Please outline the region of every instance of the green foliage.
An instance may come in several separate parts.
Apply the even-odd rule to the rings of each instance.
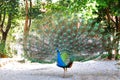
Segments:
[[[115,58],[120,60],[120,54],[117,54],[116,56],[117,57]]]
[[[15,1],[9,0],[1,0],[0,13],[2,13],[3,15],[4,11],[5,10],[7,14],[11,14],[12,16],[14,13],[14,16],[18,15],[17,11],[18,13],[18,9],[19,3],[18,5],[19,1],[20,0],[13,0]]]
[[[5,54],[6,52],[4,49],[5,43],[0,43],[0,54]]]
[[[5,57],[11,57],[11,54],[9,53],[8,52],[5,48],[4,50],[5,44],[6,43],[0,43],[0,57],[4,58]]]
[[[40,3],[34,6],[31,7],[33,8],[29,8],[29,11],[28,16],[32,18],[32,19],[37,18],[35,19],[39,19],[43,17],[43,13],[40,11],[41,7],[40,8],[41,4]],[[23,10],[23,13],[25,16],[24,12]]]
[[[98,15],[94,15],[93,12],[96,11],[97,11],[97,7],[96,6],[97,4],[95,0],[88,0],[90,1],[86,0],[70,0],[62,1],[64,0],[59,0],[59,1],[55,3],[51,3],[47,4],[46,9],[47,7],[48,11],[53,13],[57,12],[64,13],[64,15],[69,15],[73,14],[74,16],[74,13],[79,15],[79,17],[81,17],[85,19],[86,20],[91,19],[89,18],[94,18]]]
[[[0,0],[0,34],[1,36],[0,43],[1,41],[0,45],[1,43],[0,48],[1,54],[8,55],[9,55],[9,53],[7,49],[4,49],[9,47],[8,43],[10,43],[6,41],[8,37],[12,37],[10,36],[12,35],[8,36],[9,35],[8,31],[9,33],[9,30],[14,28],[17,24],[15,19],[20,17],[18,17],[19,13],[18,14],[19,10],[19,0]]]
[[[120,8],[119,4],[120,6],[120,1],[118,0],[106,0],[108,1],[104,0],[97,0],[98,6],[99,6],[98,9],[103,8],[110,8],[110,13],[114,14],[112,15],[120,16],[120,13],[119,15],[120,11],[119,6]]]

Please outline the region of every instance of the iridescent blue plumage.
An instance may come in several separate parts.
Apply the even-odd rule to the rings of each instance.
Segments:
[[[61,67],[65,67],[66,65],[63,61],[61,57],[61,54],[59,50],[57,49],[56,48],[57,52],[57,66]]]

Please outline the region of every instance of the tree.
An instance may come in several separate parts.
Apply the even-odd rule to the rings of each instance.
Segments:
[[[12,23],[12,20],[15,18],[18,13],[16,12],[18,12],[18,8],[19,4],[18,5],[18,0],[1,0],[0,3],[0,31],[1,35],[0,50],[0,54],[6,53],[5,52],[5,48],[7,36],[11,27]]]
[[[110,34],[110,36],[108,36],[107,41],[108,42],[110,43],[106,46],[105,47],[109,54],[108,59],[112,59],[113,55],[111,54],[115,54],[115,58],[118,59],[118,57],[117,57],[119,54],[119,44],[120,36],[119,38],[120,34],[120,14],[119,16],[120,11],[119,6],[120,8],[120,1],[118,0],[106,0],[108,1],[102,0],[97,0],[98,6],[97,5],[98,10],[97,15],[98,13],[97,21],[100,22],[102,21],[106,23],[105,24],[104,26],[106,26],[105,29],[105,34]],[[114,53],[112,52],[113,50],[114,52]],[[113,38],[112,40],[110,39]]]
[[[32,5],[32,1],[30,0],[28,4],[28,0],[25,0],[25,14],[26,12],[25,16],[26,16],[25,20],[24,33],[24,44],[23,42],[24,46],[25,49],[26,45],[27,41],[26,43],[27,40],[27,36],[29,35],[29,31],[31,24],[31,16],[32,18],[31,13]],[[30,8],[29,6],[30,4]]]

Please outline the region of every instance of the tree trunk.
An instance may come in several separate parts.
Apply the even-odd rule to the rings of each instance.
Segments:
[[[30,0],[30,6],[29,17],[29,27],[28,25],[29,29],[31,25],[31,18],[32,14],[31,13],[32,5],[32,1]]]
[[[106,14],[107,18],[106,19],[108,24],[111,25],[110,22],[111,20],[112,22],[115,26],[116,29],[115,29],[113,33],[116,35],[114,36],[117,37],[118,37],[116,34],[117,33],[120,31],[120,17],[116,16],[114,17],[116,18],[112,17],[111,16],[109,9],[109,8],[104,9],[106,10]],[[111,45],[114,45],[112,49],[109,51],[108,50],[109,54],[108,59],[112,59],[113,55],[112,57],[112,53],[114,56],[115,59],[117,59],[117,57],[119,54],[118,55],[119,51],[117,48],[119,47],[119,40],[117,39],[116,41],[116,38],[114,40],[114,37]],[[114,54],[112,52],[112,50],[114,50]],[[114,27],[114,26],[113,25],[113,27]]]
[[[7,36],[6,32],[3,32],[2,34],[2,38],[1,43],[5,44],[4,45],[3,48],[4,50],[5,46]]]
[[[32,1],[30,0],[30,11],[29,13],[28,6],[28,0],[25,0],[25,8],[26,16],[25,20],[24,33],[24,38],[23,45],[25,54],[27,52],[25,51],[27,47],[27,38],[29,34],[29,30],[31,25],[31,11],[32,5]]]
[[[117,40],[116,38],[115,43],[117,47],[116,46],[115,53],[116,51],[115,55],[115,59],[118,60],[119,50],[118,49],[119,45],[119,37],[118,36],[120,35],[117,35],[118,32],[119,34],[120,28],[120,17],[116,16],[115,15],[116,22],[115,26],[116,28],[116,37],[118,37],[118,38]]]
[[[0,23],[1,25],[2,15],[2,14],[0,14]]]
[[[8,15],[8,20],[7,25],[4,31],[3,29],[5,17],[6,14],[4,13],[2,22],[0,28],[1,34],[2,32],[2,37],[0,45],[0,52],[2,56],[6,55],[3,53],[6,53],[5,50],[6,41],[8,32],[9,32],[11,26],[12,14],[10,12]]]
[[[106,10],[106,14],[107,18],[105,19],[107,19],[108,27],[110,27],[110,22],[111,18],[110,17],[110,13],[109,8],[104,9]],[[112,51],[110,45],[109,47],[110,43],[107,47],[108,47],[107,52],[108,50],[108,59],[111,60],[112,60]],[[110,41],[110,38],[109,39]],[[111,41],[110,42],[111,44]]]
[[[25,0],[25,8],[26,16],[25,20],[24,33],[24,41],[23,46],[24,44],[24,49],[27,47],[26,42],[27,44],[26,40],[27,42],[28,30],[29,32],[28,20],[29,20],[28,13],[28,0]]]
[[[6,28],[6,30],[5,31],[1,30],[3,31],[2,34],[2,38],[1,42],[4,44],[3,49],[5,49],[6,39],[7,39],[7,35],[9,31],[11,26],[12,15],[11,12],[8,16],[8,22]]]
[[[118,58],[119,54],[119,50],[120,49],[115,49],[115,53],[116,51],[115,56],[115,60],[116,60],[120,59]],[[119,47],[119,41],[117,41],[116,44],[117,48]]]

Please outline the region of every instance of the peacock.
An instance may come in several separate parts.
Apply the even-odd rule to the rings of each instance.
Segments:
[[[72,65],[73,61],[69,60],[72,58],[73,59],[74,57],[74,61],[85,61],[94,56],[95,56],[100,53],[105,52],[107,51],[105,50],[109,45],[105,43],[107,43],[110,36],[107,36],[106,32],[105,34],[105,29],[97,23],[92,24],[92,20],[86,21],[83,18],[81,22],[80,19],[76,18],[78,16],[69,16],[61,15],[63,14],[58,15],[59,13],[55,15],[46,16],[43,20],[38,23],[38,21],[34,22],[35,27],[33,27],[29,30],[31,30],[27,40],[27,47],[25,48],[26,54],[26,56],[30,57],[32,61],[37,61],[42,62],[40,61],[49,62],[54,62],[56,57],[55,58],[56,53],[54,49],[59,48],[57,51],[58,55],[57,64],[58,66],[63,68],[64,70],[64,71]],[[65,51],[67,52],[64,52]]]
[[[73,61],[68,55],[66,52],[62,52],[62,54],[57,47],[56,52],[57,50],[57,66],[63,68],[64,69],[64,73],[63,77],[65,77],[65,73],[67,70],[67,68],[71,68],[73,63]]]

